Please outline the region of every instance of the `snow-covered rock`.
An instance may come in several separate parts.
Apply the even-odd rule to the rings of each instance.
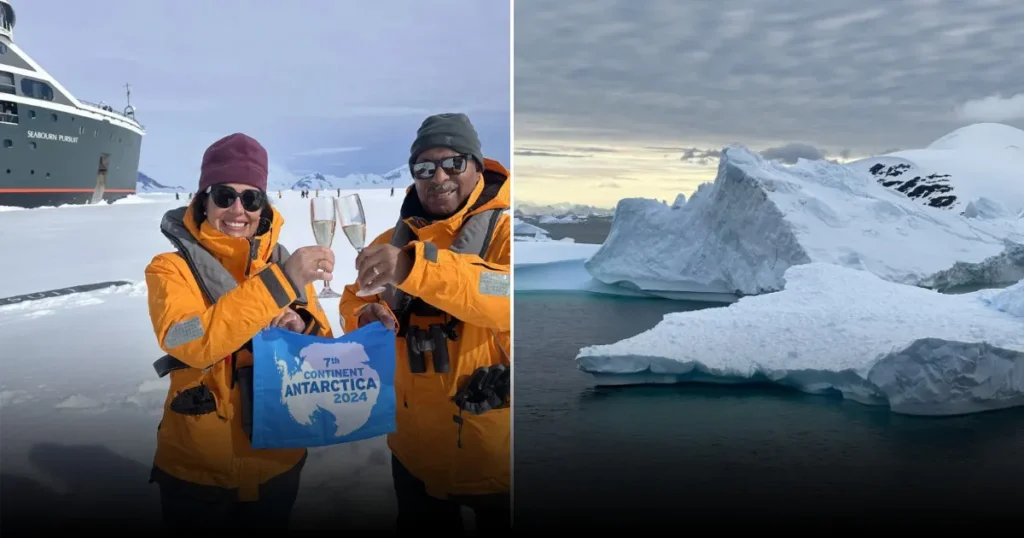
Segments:
[[[971,294],[951,295],[889,282],[870,273],[829,264],[812,263],[791,267],[785,272],[786,288],[776,293],[744,298],[730,306],[667,315],[655,328],[617,343],[583,348],[576,357],[579,369],[594,374],[598,384],[674,383],[691,381],[723,383],[772,382],[812,393],[838,392],[847,398],[867,404],[888,405],[894,412],[923,415],[952,415],[1024,405],[1024,318],[1020,317],[1021,284],[995,294],[990,290]]]
[[[184,187],[176,185],[165,185],[159,182],[140,171],[137,175],[136,193],[179,193],[187,191]]]
[[[914,159],[911,177],[894,184],[888,175],[871,175],[876,163],[871,158],[848,165],[802,160],[791,166],[769,161],[743,147],[727,147],[723,152],[715,182],[701,185],[681,207],[674,209],[651,199],[620,200],[610,234],[602,247],[585,265],[590,274],[602,283],[647,291],[683,291],[746,295],[782,290],[784,272],[791,266],[819,261],[869,271],[889,281],[940,288],[956,286],[1009,284],[1024,278],[1024,222],[1011,217],[1024,205],[1024,155],[1012,144],[985,146],[982,141],[1024,139],[1024,132],[1004,126],[990,129],[983,125],[962,129],[936,142],[929,149],[878,158],[887,164],[892,159]],[[939,188],[922,187],[923,179],[912,183],[919,173],[946,166],[952,171]]]
[[[982,123],[960,128],[942,137],[923,149],[904,150],[851,162],[847,166],[871,174],[881,184],[923,205],[959,212],[1010,218],[1024,209],[1024,131],[1004,124]]]

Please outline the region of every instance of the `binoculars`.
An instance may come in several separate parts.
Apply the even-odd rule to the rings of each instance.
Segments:
[[[425,353],[430,352],[432,359],[433,368],[436,373],[447,373],[450,367],[447,343],[449,339],[444,327],[440,324],[431,325],[425,330],[418,327],[409,327],[406,334],[407,352],[411,373],[421,374],[427,372]]]

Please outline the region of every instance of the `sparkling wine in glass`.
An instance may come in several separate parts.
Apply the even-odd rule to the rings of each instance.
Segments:
[[[365,214],[358,192],[337,199],[336,203],[338,218],[343,232],[357,252],[361,252],[366,242],[366,223]],[[372,290],[358,290],[355,295],[362,297],[381,293],[387,288],[379,287]]]
[[[336,228],[336,223],[334,207],[334,197],[326,198],[311,198],[311,223],[314,236],[317,245],[330,248],[332,244]],[[341,295],[330,288],[330,282],[325,279],[323,291],[317,296],[320,298],[337,298]]]

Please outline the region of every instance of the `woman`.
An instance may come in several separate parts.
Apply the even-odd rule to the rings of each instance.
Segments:
[[[316,300],[313,281],[332,277],[334,258],[331,249],[315,246],[299,248],[288,257],[277,245],[284,218],[267,202],[267,152],[258,142],[243,134],[232,134],[212,144],[204,154],[197,194],[188,206],[167,212],[160,227],[178,251],[157,255],[146,269],[150,317],[161,348],[169,355],[170,387],[158,433],[151,481],[160,485],[163,522],[173,530],[251,527],[286,529],[298,490],[299,476],[306,457],[306,449],[255,450],[250,446],[251,416],[252,337],[268,326],[331,337],[330,323]]]

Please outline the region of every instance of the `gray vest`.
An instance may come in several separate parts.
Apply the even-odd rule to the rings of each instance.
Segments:
[[[180,255],[186,262],[201,291],[211,304],[215,303],[225,294],[237,287],[236,280],[213,255],[203,247],[184,225],[184,219],[187,207],[182,207],[167,211],[161,222],[161,231],[170,241]],[[188,368],[186,364],[168,354],[155,361],[153,365],[159,377],[163,377],[173,370]],[[282,264],[287,260],[290,254],[284,246],[278,242],[271,253],[270,262]],[[250,250],[250,259],[259,250],[260,240],[252,239]],[[298,304],[307,304],[304,289],[299,291]]]
[[[493,232],[501,218],[504,209],[490,209],[473,215],[466,219],[462,225],[456,238],[448,249],[453,252],[477,254],[484,259],[491,243]],[[401,316],[416,298],[411,296],[392,285],[388,285],[382,297],[395,314]],[[403,248],[410,242],[416,239],[416,235],[404,219],[399,218],[394,230],[390,244],[399,248]]]

